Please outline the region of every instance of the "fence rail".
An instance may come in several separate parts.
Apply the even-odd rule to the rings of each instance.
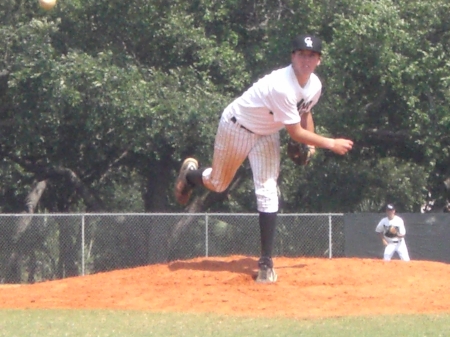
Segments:
[[[0,214],[0,279],[2,283],[30,283],[53,279],[90,274],[105,271],[200,257],[236,255],[259,256],[260,244],[258,213],[87,213],[81,214]],[[274,249],[274,256],[344,257],[344,225],[343,214],[335,213],[313,214],[279,214]]]

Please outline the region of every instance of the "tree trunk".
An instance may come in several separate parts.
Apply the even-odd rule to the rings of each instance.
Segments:
[[[30,259],[34,253],[33,249],[35,245],[31,247],[23,243],[24,234],[28,229],[31,223],[32,216],[21,216],[17,218],[17,222],[15,226],[15,232],[12,238],[12,249],[10,257],[8,261],[7,270],[5,278],[5,283],[21,283],[21,261],[24,251],[30,252]],[[37,183],[35,186],[25,199],[25,210],[21,214],[33,214],[38,204],[41,197],[47,186],[47,181],[45,180]],[[32,277],[34,280],[34,271]]]

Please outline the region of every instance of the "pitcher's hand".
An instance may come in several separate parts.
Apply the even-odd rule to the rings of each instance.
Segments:
[[[350,150],[352,149],[353,145],[353,141],[347,139],[337,138],[338,139],[334,139],[334,145],[330,150],[340,155],[344,155],[345,154]]]

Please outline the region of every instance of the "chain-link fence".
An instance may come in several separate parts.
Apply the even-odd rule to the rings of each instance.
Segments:
[[[26,214],[0,215],[0,283],[30,283],[113,270],[193,258],[197,257],[242,255],[259,257],[260,251],[260,239],[258,217],[257,213],[246,214],[204,213],[199,214],[175,213],[133,214]],[[279,214],[273,256],[344,257],[344,227],[343,214]]]

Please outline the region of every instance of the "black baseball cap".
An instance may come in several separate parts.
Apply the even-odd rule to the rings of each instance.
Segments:
[[[389,204],[386,206],[386,210],[395,210],[395,206],[393,204]]]
[[[292,52],[296,51],[297,50],[310,50],[317,53],[322,54],[322,41],[318,38],[312,35],[304,34],[305,35],[300,35],[295,37],[292,41]]]

